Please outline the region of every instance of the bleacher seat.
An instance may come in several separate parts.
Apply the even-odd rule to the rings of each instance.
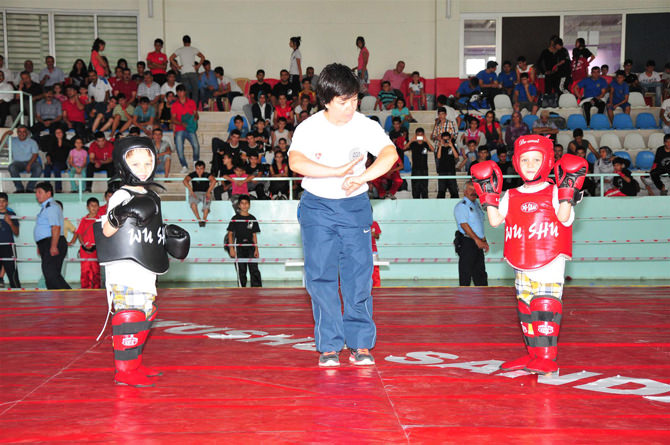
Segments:
[[[392,122],[392,115],[388,115],[383,126],[386,133],[389,133],[393,127]]]
[[[573,130],[578,128],[583,129],[587,129],[588,127],[585,119],[583,115],[579,114],[571,114],[567,120],[567,129]]]
[[[249,100],[244,96],[237,96],[233,98],[231,105],[230,111],[235,113],[239,113],[244,111],[243,110],[244,105],[249,104]]]
[[[491,156],[491,160],[492,160],[497,163],[499,162],[499,158],[497,154],[498,153],[493,153]]]
[[[586,157],[586,158],[589,163],[593,164],[595,163],[597,159],[595,155],[591,152],[589,152]]]
[[[496,110],[507,109],[512,109],[512,104],[509,97],[505,94],[499,94],[494,97],[494,106]]]
[[[635,167],[640,170],[651,170],[655,158],[655,154],[651,151],[646,150],[644,151],[640,151],[637,155],[635,161]]]
[[[563,146],[565,154],[567,152],[567,148],[572,139],[570,134],[566,131],[563,131],[558,133],[557,138],[557,143]]]
[[[533,125],[535,121],[539,119],[537,115],[528,114],[530,115],[526,115],[523,119],[523,122],[526,123],[526,124],[531,131],[532,131]]]
[[[629,94],[629,98],[628,102],[630,103],[631,107],[647,107],[646,103],[642,94],[643,93],[637,92],[630,92]]]
[[[509,114],[507,114],[500,117],[500,124],[504,126],[506,124],[511,120],[511,115]]]
[[[461,119],[459,127],[459,131],[463,131],[466,130],[466,120],[464,115],[462,114],[458,116],[461,118],[459,119]]]
[[[573,94],[568,93],[564,93],[559,97],[559,101],[558,102],[559,108],[577,108],[578,106],[576,98]]]
[[[592,133],[585,133],[584,138],[586,140],[590,142],[591,144],[596,150],[599,149],[599,145],[594,134]]]
[[[376,98],[375,96],[367,95],[362,98],[360,102],[360,110],[362,113],[366,113],[374,111],[374,107],[376,102]]]
[[[632,159],[629,153],[625,151],[617,151],[613,153],[614,157],[620,157],[624,159],[627,159],[631,164],[632,166]]]
[[[623,114],[614,115],[613,122],[613,128],[619,130],[627,130],[635,128],[631,119],[630,115],[621,113]]]
[[[641,150],[647,148],[643,138],[640,133],[630,133],[625,136],[623,144],[623,148],[626,150]]]
[[[649,137],[647,145],[647,147],[653,150],[654,150],[663,145],[664,145],[663,138],[664,140],[664,133],[657,132],[659,133],[652,133]]]
[[[235,127],[234,124],[234,120],[237,115],[232,115],[229,121],[228,130],[228,132],[232,131]],[[247,120],[246,117],[240,114],[243,120],[243,128],[247,130],[248,132],[249,128],[249,125]]]
[[[620,150],[622,147],[619,137],[614,133],[604,133],[600,139],[600,147],[606,146],[613,150]]]
[[[591,116],[590,128],[593,130],[607,130],[612,129],[608,117],[604,114],[598,113]]]
[[[409,157],[405,153],[403,161],[403,164],[404,162],[403,169],[399,172],[404,173],[411,173],[411,163]]]
[[[635,126],[639,129],[654,129],[659,128],[654,117],[651,113],[644,112],[637,115],[636,120],[636,124]]]

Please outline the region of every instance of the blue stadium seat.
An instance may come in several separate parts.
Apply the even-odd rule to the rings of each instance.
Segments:
[[[594,164],[596,161],[597,160],[595,156],[590,150],[586,158],[589,163]]]
[[[567,120],[567,129],[572,130],[579,128],[584,130],[588,128],[586,121],[583,115],[579,114],[571,114]]]
[[[532,131],[533,124],[537,119],[538,121],[538,116],[530,114],[523,118],[523,121],[528,127]]]
[[[405,153],[403,161],[404,165],[402,171],[401,169],[400,173],[411,173],[411,163],[409,157]]]
[[[511,120],[511,115],[509,114],[507,114],[500,117],[500,125],[504,125]]]
[[[466,120],[464,115],[462,114],[459,116],[461,120],[459,127],[459,130],[462,131],[466,130]]]
[[[392,122],[392,115],[388,115],[386,119],[384,125],[384,129],[386,133],[389,133],[393,127]]]
[[[591,116],[590,127],[593,130],[607,130],[612,129],[608,117],[604,114],[598,113]]]
[[[613,122],[613,128],[619,130],[625,130],[634,129],[633,122],[630,115],[623,113],[614,115]]]
[[[639,129],[654,129],[659,128],[654,117],[651,113],[639,113],[636,119],[636,127]]]
[[[627,159],[631,164],[632,167],[633,163],[629,153],[625,151],[617,151],[613,153],[614,157],[620,157],[624,159]]]
[[[227,130],[229,133],[235,128],[234,124],[234,120],[237,115],[232,115],[229,121],[228,130]],[[245,129],[248,133],[249,129],[249,125],[247,120],[245,116],[241,114],[240,115],[243,120],[243,129]]]
[[[499,162],[499,158],[497,154],[498,153],[493,153],[491,156],[491,160],[492,160],[497,163]]]
[[[635,162],[635,167],[640,170],[644,170],[646,171],[651,170],[655,158],[655,154],[651,151],[642,151],[637,154]]]

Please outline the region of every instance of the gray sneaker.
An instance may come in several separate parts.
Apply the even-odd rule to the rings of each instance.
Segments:
[[[319,367],[338,367],[340,364],[338,353],[322,353],[319,358]]]
[[[374,359],[368,350],[363,350],[363,352],[359,349],[353,350],[352,348],[351,353],[349,360],[352,364],[359,366],[367,366],[374,365],[375,363]]]

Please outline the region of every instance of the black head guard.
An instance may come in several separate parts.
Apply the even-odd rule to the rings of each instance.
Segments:
[[[153,181],[156,170],[156,150],[152,140],[147,137],[142,137],[131,136],[118,139],[114,142],[113,159],[116,175],[116,179],[120,181],[121,185],[142,186],[152,185],[162,187]],[[147,149],[151,152],[153,159],[153,168],[151,174],[143,181],[133,174],[126,161],[126,154],[134,149]]]

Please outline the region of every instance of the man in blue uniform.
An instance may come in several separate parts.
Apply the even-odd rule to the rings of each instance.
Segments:
[[[488,286],[484,257],[484,252],[488,252],[489,248],[484,231],[484,214],[477,200],[477,195],[471,181],[467,181],[464,190],[464,197],[454,208],[454,216],[459,231],[463,236],[458,250],[459,258],[459,286],[469,286],[472,280],[475,286]]]
[[[60,273],[67,250],[67,241],[63,235],[64,218],[61,207],[54,201],[52,185],[48,182],[39,182],[35,188],[36,198],[41,207],[40,211],[37,216],[34,231],[34,236],[42,262],[42,272],[46,282],[47,289],[67,289],[71,288]]]

